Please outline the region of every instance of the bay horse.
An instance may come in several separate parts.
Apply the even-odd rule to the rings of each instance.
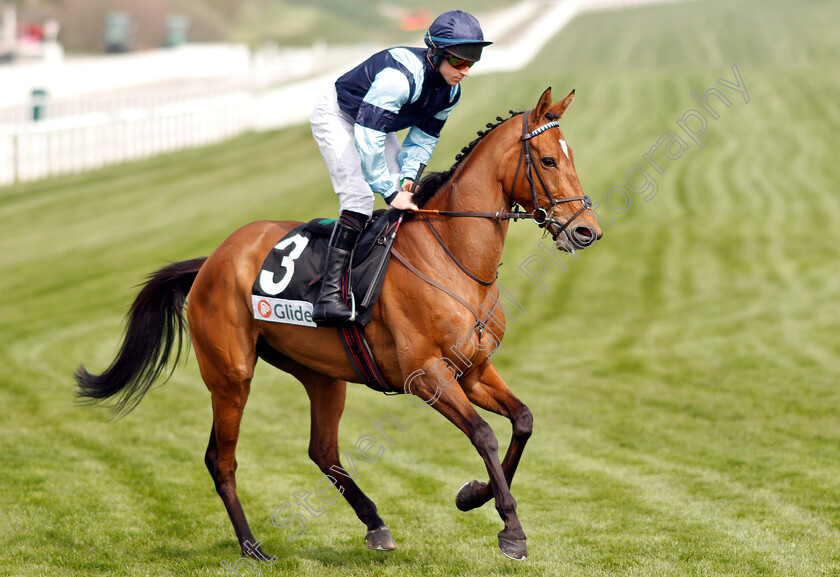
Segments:
[[[456,506],[465,512],[493,500],[505,527],[498,535],[499,550],[512,559],[527,558],[526,538],[509,488],[532,429],[532,413],[509,389],[491,362],[490,340],[500,343],[506,327],[502,308],[485,306],[500,299],[496,276],[510,219],[529,217],[551,234],[559,251],[586,248],[602,236],[588,197],[583,195],[571,153],[557,122],[572,102],[575,92],[553,104],[549,87],[533,109],[498,121],[466,148],[449,171],[426,176],[414,196],[421,214],[407,214],[392,248],[400,263],[391,262],[370,324],[364,330],[380,372],[396,391],[410,394],[430,405],[470,438],[487,469],[489,482],[470,481],[457,492]],[[126,333],[116,359],[101,375],[92,375],[81,365],[75,374],[78,397],[91,402],[109,402],[118,414],[132,410],[172,360],[177,360],[186,321],[202,377],[212,396],[213,423],[204,461],[228,513],[244,555],[266,559],[250,529],[236,491],[236,444],[258,357],[301,381],[312,403],[309,455],[326,476],[340,466],[337,429],[345,404],[346,382],[361,382],[344,352],[337,329],[271,323],[254,319],[250,290],[267,254],[298,222],[260,221],[235,230],[210,256],[170,265],[151,275],[131,307]],[[331,479],[366,527],[366,547],[389,551],[397,546],[376,507],[350,477],[337,475]],[[489,424],[480,417],[473,404],[512,421],[512,439],[502,462],[498,457],[498,442]],[[458,362],[441,367],[441,360],[452,358],[456,346]]]

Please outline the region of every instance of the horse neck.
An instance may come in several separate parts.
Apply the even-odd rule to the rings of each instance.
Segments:
[[[452,177],[424,207],[443,211],[495,213],[499,211],[507,212],[511,210],[511,200],[504,194],[503,186],[498,177],[498,167],[505,152],[497,143],[482,141],[462,162]],[[499,221],[489,218],[463,217],[430,217],[429,221],[457,260],[478,278],[489,280],[494,278],[499,265],[508,227],[509,221]]]

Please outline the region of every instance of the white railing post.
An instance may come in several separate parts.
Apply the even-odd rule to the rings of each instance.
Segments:
[[[0,132],[0,186],[11,185],[16,181],[16,152],[17,138],[16,134],[10,131]]]

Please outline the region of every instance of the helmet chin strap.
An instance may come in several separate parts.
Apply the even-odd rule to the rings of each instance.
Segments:
[[[437,70],[441,62],[443,55],[443,51],[439,48],[437,46],[431,36],[430,32],[426,33],[425,42],[428,48],[427,53],[427,57],[434,68]]]

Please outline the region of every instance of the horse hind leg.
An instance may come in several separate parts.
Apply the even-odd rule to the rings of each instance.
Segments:
[[[235,450],[238,439],[243,409],[248,395],[247,385],[239,396],[239,401],[234,400],[232,395],[213,395],[213,410],[214,418],[205,458],[205,463],[215,485],[217,491],[227,511],[243,554],[261,561],[269,558],[262,551],[260,542],[256,540],[250,528],[236,490],[236,478],[235,474],[238,464],[235,457]]]
[[[351,506],[358,517],[367,527],[365,539],[366,547],[375,550],[396,550],[396,545],[387,526],[378,514],[375,504],[362,491],[354,481],[356,466],[351,466],[349,470],[342,465],[339,454],[338,437],[339,422],[344,410],[346,395],[346,382],[323,375],[292,361],[276,352],[261,341],[257,344],[259,356],[276,367],[293,375],[303,384],[310,399],[311,411],[311,426],[309,450],[310,457]]]
[[[362,491],[350,477],[351,472],[345,469],[340,460],[338,441],[338,426],[345,405],[346,382],[312,374],[301,380],[305,387],[311,403],[311,426],[309,456],[324,474],[334,479],[335,484],[367,528],[365,539],[366,548],[377,550],[396,550],[396,545],[387,526],[379,515],[376,506]]]
[[[262,551],[250,528],[236,490],[236,474],[237,463],[235,455],[243,412],[248,399],[256,360],[255,344],[256,338],[242,327],[221,322],[216,324],[213,331],[199,333],[194,330],[197,323],[191,323],[192,339],[202,377],[212,396],[213,424],[205,458],[205,463],[228,513],[242,551],[244,555],[260,560],[268,559]]]
[[[250,528],[237,494],[236,488],[235,471],[238,466],[234,456],[232,469],[229,465],[231,456],[235,450],[235,440],[232,447],[230,441],[231,435],[223,427],[221,433],[217,431],[215,418],[211,429],[210,438],[205,456],[205,463],[216,487],[217,492],[221,498],[225,506],[239,542],[243,555],[262,561],[269,560],[268,556],[262,551],[261,542],[256,540]],[[221,449],[219,440],[221,436]]]

